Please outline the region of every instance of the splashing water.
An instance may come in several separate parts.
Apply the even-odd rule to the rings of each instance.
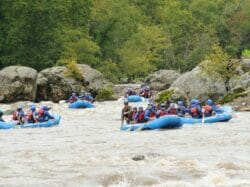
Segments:
[[[122,187],[135,186],[250,186],[250,122],[249,113],[236,113],[233,119],[227,123],[219,123],[211,125],[184,125],[182,129],[129,132],[118,131],[121,125],[120,116],[122,104],[116,101],[97,103],[95,109],[68,109],[66,104],[53,104],[53,112],[61,114],[62,120],[60,126],[49,128],[0,130],[0,186],[117,186]],[[137,155],[143,155],[144,159],[136,162],[131,158]],[[2,105],[4,109],[11,108],[11,105]]]

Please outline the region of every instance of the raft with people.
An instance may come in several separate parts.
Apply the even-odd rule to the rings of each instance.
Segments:
[[[221,107],[219,111],[215,112],[215,114],[211,116],[207,117],[204,116],[201,118],[183,117],[181,117],[183,124],[195,124],[208,123],[212,124],[210,123],[222,122],[226,122],[232,119],[232,108],[229,106],[223,106],[225,107]]]
[[[121,127],[121,130],[124,131],[128,131],[143,130],[147,130],[164,129],[170,129],[181,128],[183,125],[181,119],[176,115],[167,115],[155,119],[151,121],[149,121],[145,123],[127,124],[123,124]]]
[[[129,106],[129,102],[124,100],[124,106],[122,110],[122,124],[125,119],[127,124],[122,125],[121,129],[124,130],[148,129],[169,128],[173,128],[182,126],[182,124],[212,123],[229,121],[232,117],[231,112],[232,114],[232,108],[228,106],[223,107],[219,107],[215,105],[211,99],[207,100],[204,106],[201,105],[199,100],[193,98],[190,103],[187,107],[184,105],[183,101],[178,101],[177,103],[171,102],[168,104],[164,103],[156,105],[153,103],[148,103],[148,107],[144,110],[143,107],[139,107],[139,110],[137,110],[137,107],[133,107]],[[171,121],[174,119],[177,121]]]
[[[31,105],[31,106],[28,112],[26,114],[24,111],[22,106],[18,106],[16,111],[14,111],[12,117],[12,121],[8,122],[5,122],[1,117],[0,125],[0,129],[23,128],[34,128],[49,127],[57,125],[60,123],[61,116],[59,115],[52,115],[48,112],[51,108],[47,106],[41,106],[39,110],[37,112],[35,105]]]
[[[73,92],[69,99],[66,101],[70,103],[68,107],[71,108],[94,108],[93,101],[94,103],[94,98],[92,97],[90,93],[88,93],[82,92],[78,97],[75,92]]]
[[[156,112],[154,107],[155,107],[153,103],[148,103],[148,105],[145,111],[141,105],[137,110],[137,107],[133,107],[133,109],[129,106],[127,101],[124,101],[124,106],[122,110],[122,116],[121,114],[122,119],[122,123],[121,130],[131,130],[129,131],[138,130],[145,130],[164,129],[179,128],[182,126],[182,122],[179,116],[177,115],[170,115],[172,114],[166,115],[160,115]],[[125,119],[126,123],[123,123]]]
[[[94,106],[91,102],[84,100],[80,100],[80,99],[76,101],[68,105],[70,106],[67,107],[72,108],[94,108]]]
[[[129,102],[141,102],[146,101],[152,97],[152,93],[149,86],[143,85],[142,86],[138,93],[133,89],[132,88],[128,88],[126,92],[125,93],[124,100],[127,100]]]
[[[60,115],[55,115],[54,118],[44,122],[30,123],[26,123],[19,125],[18,126],[18,121],[6,122],[4,122],[0,121],[0,129],[4,129],[19,128],[37,128],[50,127],[54,126],[59,125],[61,117]]]

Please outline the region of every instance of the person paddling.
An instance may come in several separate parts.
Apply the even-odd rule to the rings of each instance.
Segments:
[[[76,93],[73,92],[71,96],[68,100],[68,102],[73,103],[77,101],[78,100],[78,96],[77,98]]]
[[[167,110],[167,114],[170,115],[177,115],[178,113],[177,108],[175,103],[170,103],[169,108]]]
[[[32,105],[30,108],[29,112],[27,114],[28,123],[37,123],[38,121],[37,117],[38,119],[38,114],[37,114],[35,105]]]
[[[3,117],[3,112],[4,111],[0,110],[0,120],[1,122],[5,122],[2,117]]]
[[[149,121],[155,119],[157,116],[157,114],[155,110],[154,111],[154,107],[152,103],[149,103],[148,106],[145,111],[144,115],[144,119],[145,121]]]
[[[131,119],[131,123],[136,123],[136,122],[138,118],[138,114],[137,107],[133,107],[133,109],[130,116],[131,117],[130,121]]]
[[[143,107],[139,107],[138,114],[137,123],[141,123],[145,122],[144,117],[144,112]]]
[[[39,109],[38,114],[38,120],[39,122],[43,122],[47,121],[51,119],[55,119],[54,116],[52,116],[49,112],[49,110],[52,108],[45,106],[43,106]]]
[[[192,99],[190,103],[189,112],[190,115],[194,118],[202,118],[202,110],[200,106],[199,101],[195,99]]]
[[[141,87],[139,94],[141,97],[148,98],[152,98],[152,93],[149,86],[144,85],[143,87],[142,85],[142,89]]]
[[[130,123],[130,120],[131,108],[128,104],[128,101],[125,100],[124,102],[124,106],[122,110],[121,117],[122,123],[122,125],[125,119],[127,123]]]
[[[24,114],[23,107],[22,106],[18,106],[16,111],[15,111],[13,115],[13,119],[18,121],[18,124],[22,124],[25,123],[26,117],[25,112]]]
[[[216,112],[220,112],[222,110],[216,106],[211,99],[209,99],[206,101],[206,105],[203,107],[204,115],[205,117],[209,117],[215,114]]]
[[[178,103],[177,113],[178,111],[178,116],[183,117],[185,116],[186,112],[188,112],[187,108],[184,106],[183,101],[178,101],[177,105]]]
[[[160,106],[160,107],[157,112],[157,116],[159,117],[163,116],[167,114],[166,108],[166,104],[164,103],[163,102]]]

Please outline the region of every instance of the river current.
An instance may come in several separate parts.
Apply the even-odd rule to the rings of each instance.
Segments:
[[[210,125],[184,125],[182,129],[127,132],[123,132],[119,130],[121,124],[120,115],[122,103],[115,101],[97,102],[95,109],[68,109],[66,104],[49,104],[54,107],[52,112],[60,114],[62,118],[59,126],[48,128],[0,130],[0,186],[89,186],[178,186],[250,186],[250,112],[233,113],[233,119],[229,122]],[[11,108],[11,105],[0,105],[5,110]],[[136,161],[131,158],[140,156],[142,160]],[[9,119],[9,115],[4,118]]]

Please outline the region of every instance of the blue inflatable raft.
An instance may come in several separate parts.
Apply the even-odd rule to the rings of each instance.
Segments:
[[[75,102],[70,104],[69,107],[70,108],[94,108],[94,105],[91,103],[85,100],[78,100]]]
[[[224,122],[229,121],[232,117],[231,112],[232,114],[232,108],[229,106],[225,106],[221,108],[219,108],[221,109],[217,111],[215,115],[210,117],[206,117],[204,118],[204,123],[209,123]],[[193,124],[202,123],[202,121],[203,119],[201,118],[198,119],[189,117],[181,117],[181,120],[183,124]]]
[[[130,95],[132,96],[128,96],[128,97],[124,99],[127,99],[128,102],[142,102],[143,100],[144,99],[140,96],[136,95]]]
[[[8,122],[4,122],[0,121],[0,129],[7,129],[14,128],[17,123],[16,121]]]
[[[168,129],[179,128],[183,125],[181,120],[180,117],[179,117],[175,115],[165,115],[167,116],[163,116],[152,121],[147,122],[147,123],[129,124],[123,124],[121,128],[121,130],[126,131],[145,130],[164,129]]]
[[[54,115],[55,119],[52,119],[48,121],[39,123],[27,123],[20,125],[16,125],[17,123],[17,121],[10,122],[8,123],[4,122],[0,122],[0,129],[4,129],[19,128],[36,128],[49,127],[58,125],[60,122],[61,116],[57,115]]]

